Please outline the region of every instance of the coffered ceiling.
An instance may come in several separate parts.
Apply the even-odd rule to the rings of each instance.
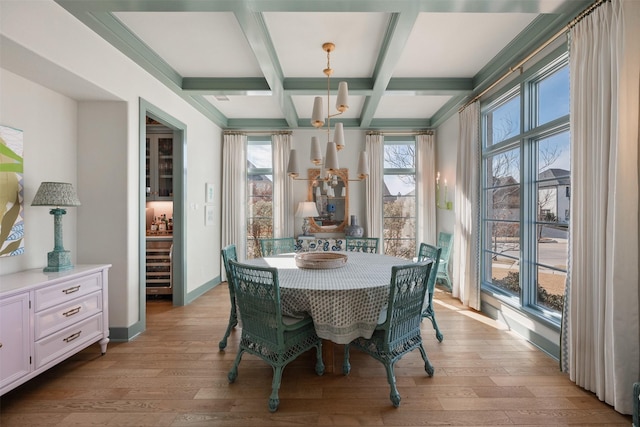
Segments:
[[[480,91],[565,25],[592,2],[585,0],[224,0],[55,0],[63,7],[224,129],[269,129],[309,127],[314,96],[323,96],[326,107],[327,79],[322,70],[327,66],[327,57],[321,45],[332,41],[336,46],[331,55],[331,101],[335,100],[338,82],[347,81],[349,85],[349,109],[338,118],[346,127],[368,129],[414,129],[435,127],[454,112],[475,93]]]

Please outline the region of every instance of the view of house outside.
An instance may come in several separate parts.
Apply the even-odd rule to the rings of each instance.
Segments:
[[[483,224],[483,283],[490,284],[520,299],[522,304],[561,313],[567,270],[571,188],[570,175],[569,91],[568,68],[566,63],[554,66],[518,86],[483,112],[484,146],[483,162],[485,173],[483,196],[484,205]],[[523,99],[532,99],[534,108],[525,107]]]

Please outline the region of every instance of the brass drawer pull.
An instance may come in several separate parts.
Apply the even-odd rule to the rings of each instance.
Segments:
[[[68,343],[80,337],[81,331],[78,332],[73,334],[68,337],[62,340]]]
[[[76,292],[80,289],[80,285],[78,285],[62,290],[62,292],[66,294],[70,294]]]
[[[68,311],[63,313],[64,316],[69,317],[76,314],[80,312],[81,308],[81,306],[74,308]]]

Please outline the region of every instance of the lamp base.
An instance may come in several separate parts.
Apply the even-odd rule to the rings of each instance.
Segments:
[[[69,270],[73,269],[73,265],[71,263],[71,256],[70,251],[64,250],[55,250],[48,253],[48,265],[44,268],[43,272],[56,272]]]

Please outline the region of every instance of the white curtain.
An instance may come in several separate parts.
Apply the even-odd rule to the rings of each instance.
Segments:
[[[286,172],[292,143],[291,140],[291,134],[272,134],[273,159],[273,234],[276,238],[293,236],[294,222],[292,181],[288,176]]]
[[[570,377],[577,384],[591,391],[620,412],[630,414],[632,410],[632,383],[640,380],[639,253],[638,201],[639,191],[638,165],[640,84],[640,4],[637,0],[613,0],[604,3],[583,19],[570,31],[571,137],[571,209],[572,213],[569,252],[570,277],[566,303],[568,314],[563,323],[563,354]]]
[[[479,121],[480,117],[479,102],[476,101],[465,108],[459,115],[459,133],[456,172],[456,186],[454,204],[455,217],[453,251],[451,255],[453,287],[452,294],[460,299],[463,304],[477,310],[480,308],[479,251],[479,170],[480,132]]]
[[[221,199],[222,207],[222,228],[221,239],[222,247],[232,244],[236,245],[238,258],[244,261],[246,250],[246,213],[245,209],[246,195],[246,151],[247,139],[245,134],[225,134],[223,140],[222,195]],[[221,275],[225,276],[224,267]]]
[[[380,134],[367,134],[365,141],[365,149],[368,155],[370,171],[369,177],[366,181],[366,237],[377,237],[381,239],[380,244],[384,247],[383,236],[384,238],[383,229],[383,163],[384,137]],[[379,253],[383,253],[383,248]]]
[[[428,135],[420,135],[416,136],[416,172],[417,212],[418,212],[416,237],[417,241],[417,247],[422,242],[436,245],[436,208],[435,181],[436,170],[435,165],[435,136],[432,134]]]

